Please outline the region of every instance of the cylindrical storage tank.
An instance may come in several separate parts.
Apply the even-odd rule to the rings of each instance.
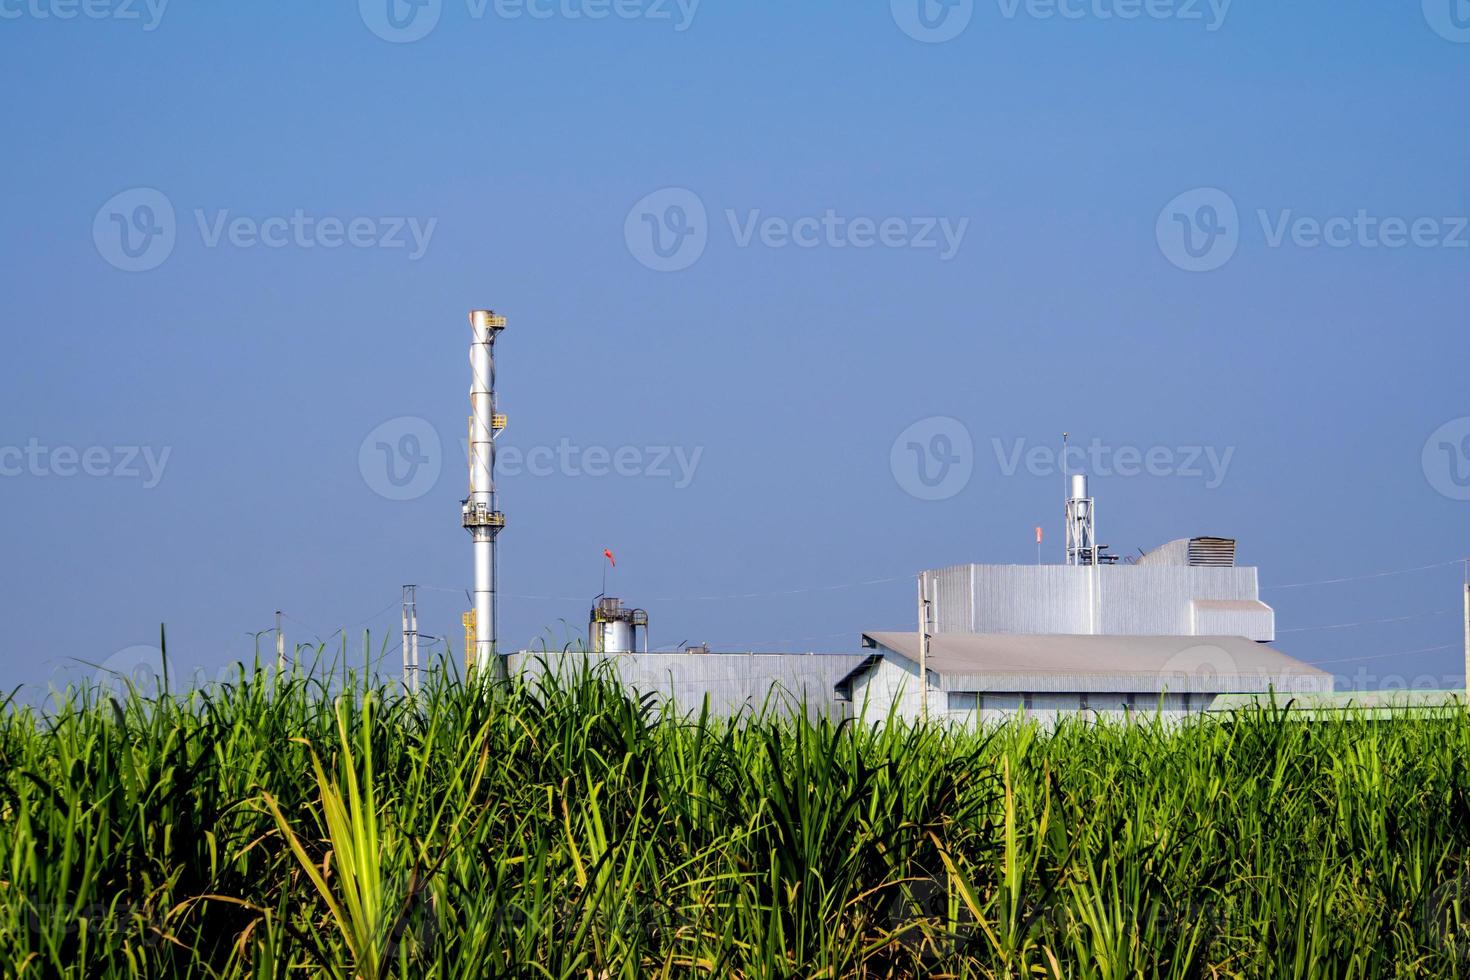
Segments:
[[[641,624],[646,625],[646,616],[639,610],[623,608],[620,598],[601,597],[590,613],[588,643],[590,651],[613,654],[636,653],[636,627]]]
[[[1071,475],[1071,499],[1078,500],[1088,498],[1088,477],[1084,474],[1079,473]]]
[[[601,630],[600,652],[614,654],[635,653],[634,629],[631,623],[622,619],[594,624],[594,629]]]

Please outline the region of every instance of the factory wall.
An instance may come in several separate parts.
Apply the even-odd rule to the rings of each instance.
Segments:
[[[1205,712],[1217,695],[1213,694],[1174,694],[1140,691],[1065,693],[1038,691],[967,691],[946,689],[947,680],[931,676],[929,694],[929,718],[966,726],[1001,724],[1021,718],[1034,721],[1046,728],[1054,727],[1060,719],[1069,717],[1144,722],[1158,717],[1166,721],[1177,721]],[[891,715],[909,721],[917,721],[923,716],[917,665],[903,656],[889,653],[852,680],[852,711],[854,716],[867,723],[882,722]]]
[[[1194,600],[1259,600],[1255,567],[1205,567],[1170,565],[1108,565],[1089,567],[1058,565],[960,565],[934,571],[936,633],[1108,634],[1113,635],[1195,635]],[[1274,640],[1274,614],[1264,605],[1251,615],[1239,615],[1230,620],[1250,639],[1266,643]]]
[[[923,715],[917,664],[903,657],[885,656],[855,678],[852,683],[851,708],[853,715],[869,722],[884,721],[891,711],[898,718],[917,720]],[[948,710],[944,693],[934,688],[931,682],[929,693],[929,709],[931,718],[945,714]]]
[[[707,697],[712,712],[723,717],[745,710],[757,711],[766,706],[785,713],[805,705],[809,716],[845,716],[849,707],[834,696],[837,682],[863,662],[865,656],[836,654],[686,653],[608,654],[575,652],[520,652],[505,657],[506,672],[531,678],[548,671],[561,672],[564,677],[579,672],[588,666],[609,668],[625,687],[640,694],[653,693],[685,713],[699,712]]]

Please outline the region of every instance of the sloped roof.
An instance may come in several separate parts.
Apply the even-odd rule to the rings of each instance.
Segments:
[[[1251,612],[1272,612],[1271,608],[1265,603],[1258,599],[1193,599],[1192,604],[1197,608],[1216,611]]]
[[[1152,692],[1159,691],[1215,693],[1266,691],[1331,691],[1333,676],[1268,646],[1240,637],[998,634],[938,634],[930,637],[927,666],[943,690]],[[864,633],[864,643],[918,662],[918,633]]]

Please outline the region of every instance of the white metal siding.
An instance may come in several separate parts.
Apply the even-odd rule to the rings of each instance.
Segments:
[[[1128,565],[1081,567],[1061,565],[961,565],[935,571],[937,597],[936,624],[939,633],[1087,634],[1094,632],[1094,605],[1097,633],[1111,635],[1242,635],[1258,641],[1274,640],[1274,630],[1268,632],[1262,615],[1236,617],[1229,622],[1246,631],[1196,630],[1193,600],[1259,600],[1257,570],[1252,567],[1198,567],[1182,565]]]

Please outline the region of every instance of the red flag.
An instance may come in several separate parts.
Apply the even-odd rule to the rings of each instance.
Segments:
[[[1043,537],[1043,532],[1042,527],[1038,526],[1035,528],[1036,542],[1038,544],[1042,543]]]
[[[616,561],[613,554],[609,549],[605,549],[603,554],[609,561],[613,567],[616,567]]]

